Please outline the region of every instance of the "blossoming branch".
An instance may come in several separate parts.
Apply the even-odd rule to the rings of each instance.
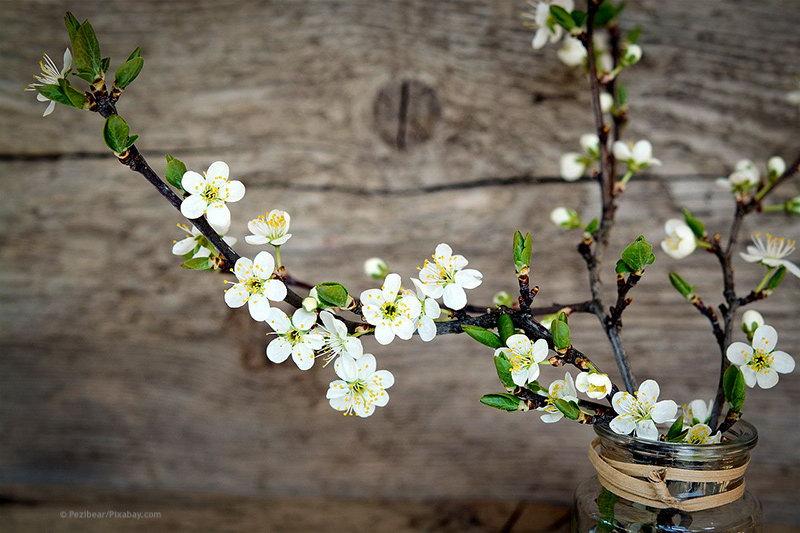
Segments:
[[[800,269],[786,258],[794,249],[794,241],[758,233],[741,258],[764,267],[764,279],[746,295],[735,292],[733,264],[743,217],[760,212],[800,213],[800,197],[777,204],[765,203],[776,188],[797,173],[800,159],[788,166],[780,157],[771,158],[763,175],[752,161],[741,161],[720,184],[732,198],[736,209],[727,238],[707,231],[703,222],[685,209],[682,217],[666,221],[662,252],[678,260],[701,248],[716,257],[722,273],[723,302],[716,307],[705,303],[690,283],[674,271],[669,278],[676,290],[708,320],[721,357],[718,392],[712,401],[693,400],[680,407],[673,399],[659,400],[660,388],[654,379],[637,382],[622,341],[623,314],[633,301],[630,295],[657,257],[652,245],[642,236],[630,235],[630,243],[615,255],[616,294],[609,305],[603,290],[604,258],[619,202],[640,173],[660,164],[648,139],[624,140],[623,133],[629,119],[627,93],[620,79],[643,57],[638,28],[626,32],[618,24],[623,2],[588,0],[584,11],[569,0],[533,3],[524,18],[534,31],[533,49],[558,44],[557,56],[568,67],[582,70],[588,79],[595,129],[576,140],[581,151],[566,152],[560,159],[561,175],[567,182],[587,178],[597,182],[601,199],[599,217],[585,221],[577,209],[561,206],[552,209],[551,221],[566,231],[577,231],[577,250],[588,271],[589,298],[575,303],[534,306],[539,287],[532,284],[533,236],[517,230],[511,248],[517,296],[506,291],[496,294],[492,305],[469,304],[469,292],[482,284],[484,275],[445,242],[434,246],[431,256],[420,261],[418,277],[402,277],[378,257],[364,261],[365,273],[379,285],[356,294],[337,281],[310,283],[293,277],[280,254],[292,237],[290,213],[273,208],[248,220],[244,242],[257,250],[249,259],[232,248],[240,242],[228,234],[235,205],[246,193],[246,187],[223,161],[212,162],[202,174],[166,153],[163,180],[138,150],[128,122],[118,113],[118,101],[143,70],[144,58],[138,47],[111,72],[111,59],[103,56],[92,25],[68,13],[64,18],[70,43],[60,70],[46,54],[41,62],[41,72],[30,86],[50,114],[56,104],[97,113],[104,118],[103,139],[121,163],[143,176],[189,223],[171,248],[188,270],[217,272],[228,276],[228,286],[219,298],[232,308],[243,308],[267,330],[266,358],[279,365],[290,358],[300,371],[310,371],[318,360],[335,374],[325,394],[333,410],[366,418],[388,403],[395,376],[380,368],[374,355],[365,352],[361,338],[372,335],[380,346],[411,339],[415,334],[427,343],[442,335],[466,333],[486,349],[503,390],[482,396],[481,403],[505,411],[538,410],[544,423],[566,419],[586,424],[607,423],[616,432],[645,439],[708,444],[721,442],[723,433],[742,415],[746,387],[770,388],[795,367],[792,356],[776,349],[777,333],[756,311],[746,311],[740,326],[747,343],[732,340],[738,309],[771,296],[788,272],[800,277]],[[621,388],[571,341],[570,317],[577,312],[594,315],[608,338],[622,382]],[[548,366],[576,368],[575,377],[568,371],[545,387],[539,383]],[[289,314],[276,306],[278,302],[293,308]]]

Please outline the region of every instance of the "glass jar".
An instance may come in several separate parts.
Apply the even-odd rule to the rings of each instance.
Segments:
[[[620,497],[604,489],[595,476],[578,485],[575,494],[571,531],[598,533],[623,532],[761,532],[761,508],[758,500],[746,490],[741,498],[729,504],[701,511],[685,512],[674,509],[661,509],[649,507]],[[610,459],[632,463],[695,470],[720,470],[740,467],[749,460],[750,452],[757,442],[757,432],[754,426],[744,421],[740,421],[724,435],[722,444],[710,445],[678,444],[643,440],[630,436],[616,434],[606,425],[594,426],[599,439],[601,455]],[[728,482],[700,482],[666,481],[670,493],[680,499],[691,498],[715,494],[736,487],[745,480],[741,477]]]

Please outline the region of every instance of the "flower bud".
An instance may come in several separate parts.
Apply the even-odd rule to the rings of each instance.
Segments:
[[[752,310],[747,310],[742,317],[742,331],[748,335],[748,339],[752,339],[753,334],[757,328],[765,324],[764,318],[758,311]]]
[[[493,304],[497,306],[504,306],[509,308],[513,306],[513,298],[509,292],[505,291],[500,291],[495,294],[493,298]]]
[[[604,92],[599,95],[601,111],[604,113],[607,113],[611,111],[614,104],[614,100],[613,96],[608,93]]]
[[[768,174],[770,179],[774,179],[780,176],[785,172],[786,168],[786,163],[781,157],[775,156],[768,160],[767,164]]]
[[[375,280],[382,280],[389,274],[389,268],[387,263],[379,257],[374,257],[366,260],[363,266],[365,274]]]
[[[796,215],[800,215],[800,196],[797,196],[785,202],[785,211],[789,214]]]
[[[316,310],[318,306],[318,302],[315,298],[311,297],[306,297],[302,302],[302,308],[308,312],[312,312]]]
[[[642,55],[642,50],[640,46],[635,44],[628,44],[626,48],[623,56],[622,61],[623,66],[630,66],[635,64],[641,59]]]
[[[564,229],[569,230],[579,228],[582,224],[579,215],[575,210],[564,207],[558,207],[553,209],[550,216],[551,221],[556,225]]]

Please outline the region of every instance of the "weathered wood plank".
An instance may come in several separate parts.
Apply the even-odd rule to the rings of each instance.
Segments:
[[[25,181],[7,180],[6,191],[14,203],[2,203],[2,300],[15,312],[3,314],[0,365],[4,395],[14,400],[0,402],[2,425],[10,430],[0,445],[0,477],[5,483],[66,482],[88,485],[245,493],[399,497],[496,497],[567,501],[576,479],[589,474],[583,451],[591,436],[584,427],[545,427],[532,415],[504,416],[476,404],[479,394],[497,389],[489,353],[463,337],[444,338],[429,346],[415,341],[377,350],[380,362],[398,377],[390,405],[367,422],[340,417],[329,408],[323,395],[333,370],[318,368],[304,374],[289,365],[263,365],[264,329],[242,312],[229,312],[222,303],[222,278],[179,270],[169,251],[170,226],[179,218],[136,176],[110,160],[10,163],[10,176],[25,171]],[[546,183],[367,198],[357,194],[309,192],[254,186],[235,210],[234,234],[240,235],[251,212],[279,206],[293,212],[294,238],[283,254],[299,276],[340,279],[357,291],[370,286],[360,277],[360,260],[374,254],[384,255],[400,273],[409,274],[438,241],[448,239],[487,275],[487,282],[475,292],[474,301],[487,301],[495,290],[512,288],[507,237],[518,226],[529,227],[537,233],[534,275],[544,301],[583,296],[585,278],[571,244],[556,244],[559,233],[540,217],[556,199],[582,204],[594,200],[594,186]],[[662,256],[637,290],[624,337],[642,377],[674,375],[663,383],[664,394],[682,401],[712,394],[718,359],[706,323],[672,293],[665,272],[679,265]],[[778,478],[783,479],[782,491],[765,490],[762,497],[778,522],[796,519],[782,498],[797,489],[795,450],[800,441],[782,405],[798,399],[798,382],[789,376],[774,390],[750,394],[748,412],[758,413],[762,442],[757,451],[750,486],[766,489]],[[662,221],[677,209],[660,198],[688,199],[713,229],[723,226],[728,206],[710,181],[646,181],[632,186],[619,218],[634,227],[614,239],[615,249],[640,232],[657,241]],[[770,303],[767,318],[782,332],[781,345],[790,351],[800,343],[796,327],[798,284],[788,279],[785,290]],[[612,369],[606,343],[589,317],[574,320],[577,342]],[[704,269],[714,269],[713,257],[697,253],[680,265],[681,271],[712,298],[717,280],[701,277]],[[737,261],[742,288],[757,282],[758,269]],[[763,226],[796,234],[800,225],[778,217]],[[562,449],[552,457],[540,451]],[[531,472],[520,480],[520,467]]]

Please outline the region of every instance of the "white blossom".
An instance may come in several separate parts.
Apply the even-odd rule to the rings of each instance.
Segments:
[[[285,243],[291,238],[292,234],[288,232],[290,225],[290,215],[285,211],[275,209],[248,222],[248,230],[253,234],[245,236],[245,240],[248,244],[255,245],[262,245],[269,244],[275,246],[279,246]]]
[[[760,184],[760,174],[755,164],[750,159],[744,159],[737,162],[734,171],[726,178],[718,178],[716,181],[717,185],[724,189],[737,193],[744,193],[749,191]]]
[[[793,252],[796,244],[794,240],[779,237],[766,233],[766,243],[762,238],[762,234],[757,232],[752,234],[753,245],[747,245],[746,252],[740,252],[740,256],[747,262],[758,262],[769,267],[777,267],[784,266],[789,272],[800,278],[800,267],[785,258]]]
[[[188,236],[174,243],[172,249],[173,255],[183,256],[194,251],[192,258],[207,257],[211,257],[213,246],[203,234],[193,225],[190,227],[179,223],[177,227],[184,231]],[[215,227],[211,226],[222,238],[222,240],[230,246],[236,245],[237,239],[226,235],[230,227]]]
[[[467,300],[465,289],[473,289],[479,286],[482,282],[483,275],[478,270],[465,268],[469,262],[463,255],[454,255],[449,245],[442,243],[436,247],[432,260],[425,260],[419,272],[419,279],[422,284],[422,291],[428,296],[434,299],[442,298],[445,306],[456,311],[466,306]]]
[[[661,165],[660,160],[652,157],[652,146],[650,142],[646,140],[638,140],[635,144],[631,144],[620,141],[615,141],[612,148],[614,157],[618,161],[626,163],[629,172],[637,172],[648,168],[655,165]]]
[[[278,336],[267,345],[266,354],[269,360],[275,363],[282,363],[291,355],[293,360],[300,370],[308,370],[313,366],[315,357],[314,351],[322,348],[324,342],[321,334],[312,330],[317,320],[317,314],[303,309],[297,309],[290,318],[280,309],[273,307],[268,310],[266,321]]]
[[[557,56],[565,65],[573,67],[583,65],[587,57],[587,53],[583,44],[577,39],[568,35],[557,52]]]
[[[684,425],[693,425],[703,423],[703,424],[708,423],[711,417],[713,405],[713,399],[707,402],[701,399],[694,399],[689,404],[682,406]]]
[[[677,219],[669,219],[665,225],[665,231],[667,235],[665,239],[661,241],[661,246],[662,250],[674,259],[682,259],[688,256],[695,250],[697,245],[695,236],[692,230],[683,220]]]
[[[764,325],[765,321],[762,315],[758,311],[752,310],[744,311],[742,318],[742,329],[748,336],[750,339],[757,328]]]
[[[563,380],[556,380],[551,383],[548,389],[547,402],[547,406],[536,409],[544,412],[541,416],[541,420],[546,423],[554,423],[560,421],[564,415],[555,405],[555,400],[559,399],[568,401],[578,402],[576,387],[572,377],[567,371]]]
[[[232,308],[238,308],[247,303],[252,318],[258,321],[266,321],[270,307],[269,301],[283,301],[287,293],[287,289],[283,282],[277,279],[270,279],[273,274],[275,264],[273,256],[269,252],[261,251],[252,261],[248,258],[243,257],[237,260],[234,266],[234,273],[238,281],[225,291],[225,303]]]
[[[45,53],[39,63],[41,73],[33,77],[37,80],[27,86],[25,90],[32,91],[37,91],[37,100],[41,102],[49,102],[42,116],[46,116],[52,113],[57,103],[38,92],[38,88],[47,85],[59,85],[59,79],[65,79],[72,66],[72,57],[70,49],[68,47],[63,54],[63,68],[59,70],[49,55]]]
[[[629,44],[625,47],[621,61],[624,66],[630,66],[636,63],[641,59],[642,55],[642,50],[640,46],[636,44]]]
[[[764,325],[757,328],[754,333],[751,346],[741,342],[733,342],[727,349],[726,353],[729,361],[740,368],[747,386],[753,388],[756,384],[763,389],[773,388],[779,381],[778,373],[790,373],[794,370],[795,364],[793,357],[785,352],[774,350],[778,337],[775,328],[768,325]]]
[[[540,373],[539,364],[547,359],[549,351],[547,342],[543,339],[532,342],[525,334],[513,334],[506,341],[506,346],[495,349],[495,357],[505,355],[511,365],[511,374],[513,382],[520,387],[537,379]]]
[[[583,176],[588,168],[594,161],[599,159],[599,137],[595,134],[589,133],[581,136],[579,141],[584,153],[572,152],[568,152],[562,155],[560,159],[560,175],[566,181],[573,181],[577,180]]]
[[[577,228],[581,226],[581,221],[579,215],[575,210],[564,207],[557,207],[551,211],[550,218],[555,225],[568,230]]]
[[[371,278],[375,280],[383,280],[389,272],[388,264],[382,259],[377,257],[373,257],[366,260],[363,265],[364,273]]]
[[[575,383],[578,391],[585,393],[591,398],[598,399],[604,398],[610,394],[613,386],[611,381],[608,375],[600,372],[582,372],[577,375]]]
[[[363,354],[363,346],[361,340],[357,337],[350,335],[344,322],[336,318],[333,314],[328,311],[321,311],[319,316],[322,324],[313,331],[322,337],[323,343],[320,349],[320,355],[324,358],[326,366],[332,360],[339,356],[346,356],[356,359],[360,358]]]
[[[221,161],[216,161],[210,165],[204,177],[195,171],[187,171],[182,177],[181,186],[190,195],[183,200],[180,208],[183,215],[190,219],[197,219],[205,214],[210,224],[223,227],[230,225],[230,212],[226,204],[228,202],[236,202],[242,199],[245,193],[245,186],[239,181],[235,180],[229,181],[229,168],[227,164]]]
[[[367,322],[375,326],[375,338],[381,345],[386,345],[392,342],[396,336],[404,340],[411,339],[417,325],[417,320],[422,310],[419,299],[411,292],[401,288],[401,277],[394,272],[385,277],[382,289],[370,289],[361,293],[362,311],[364,317]]]
[[[767,168],[769,177],[773,179],[778,177],[782,175],[786,169],[786,164],[782,157],[777,156],[773,156],[768,160],[767,164]]]
[[[563,35],[563,28],[552,19],[550,12],[550,6],[555,5],[560,6],[570,13],[574,8],[574,4],[573,0],[549,0],[551,1],[528,2],[533,9],[533,13],[524,13],[523,16],[531,22],[536,29],[536,31],[532,40],[532,45],[534,49],[540,49],[548,42],[553,43],[557,42]]]
[[[602,92],[599,96],[600,105],[602,113],[607,113],[611,111],[613,107],[614,103],[614,99],[612,95],[606,92]]]
[[[367,417],[374,413],[375,408],[387,405],[389,396],[386,390],[394,384],[394,376],[387,370],[376,370],[376,360],[372,354],[364,354],[360,359],[355,359],[347,355],[343,355],[336,360],[334,364],[335,371],[340,379],[331,382],[327,394],[331,407],[348,415],[354,414],[360,417]]]
[[[684,442],[691,444],[698,445],[717,444],[721,442],[722,433],[718,431],[716,434],[712,435],[712,429],[706,424],[702,423],[698,423],[689,428],[684,438]]]
[[[670,422],[674,420],[677,414],[678,405],[672,400],[666,400],[658,401],[660,390],[658,384],[653,380],[645,380],[634,395],[627,392],[617,392],[612,399],[612,405],[618,414],[610,423],[611,429],[619,434],[627,435],[634,431],[637,437],[648,440],[658,440],[660,434],[655,424]]]
[[[420,338],[425,342],[432,340],[436,335],[437,331],[435,322],[441,315],[441,310],[438,302],[434,299],[426,296],[422,288],[422,284],[418,279],[412,278],[415,288],[416,295],[420,302],[421,310],[416,325]]]

